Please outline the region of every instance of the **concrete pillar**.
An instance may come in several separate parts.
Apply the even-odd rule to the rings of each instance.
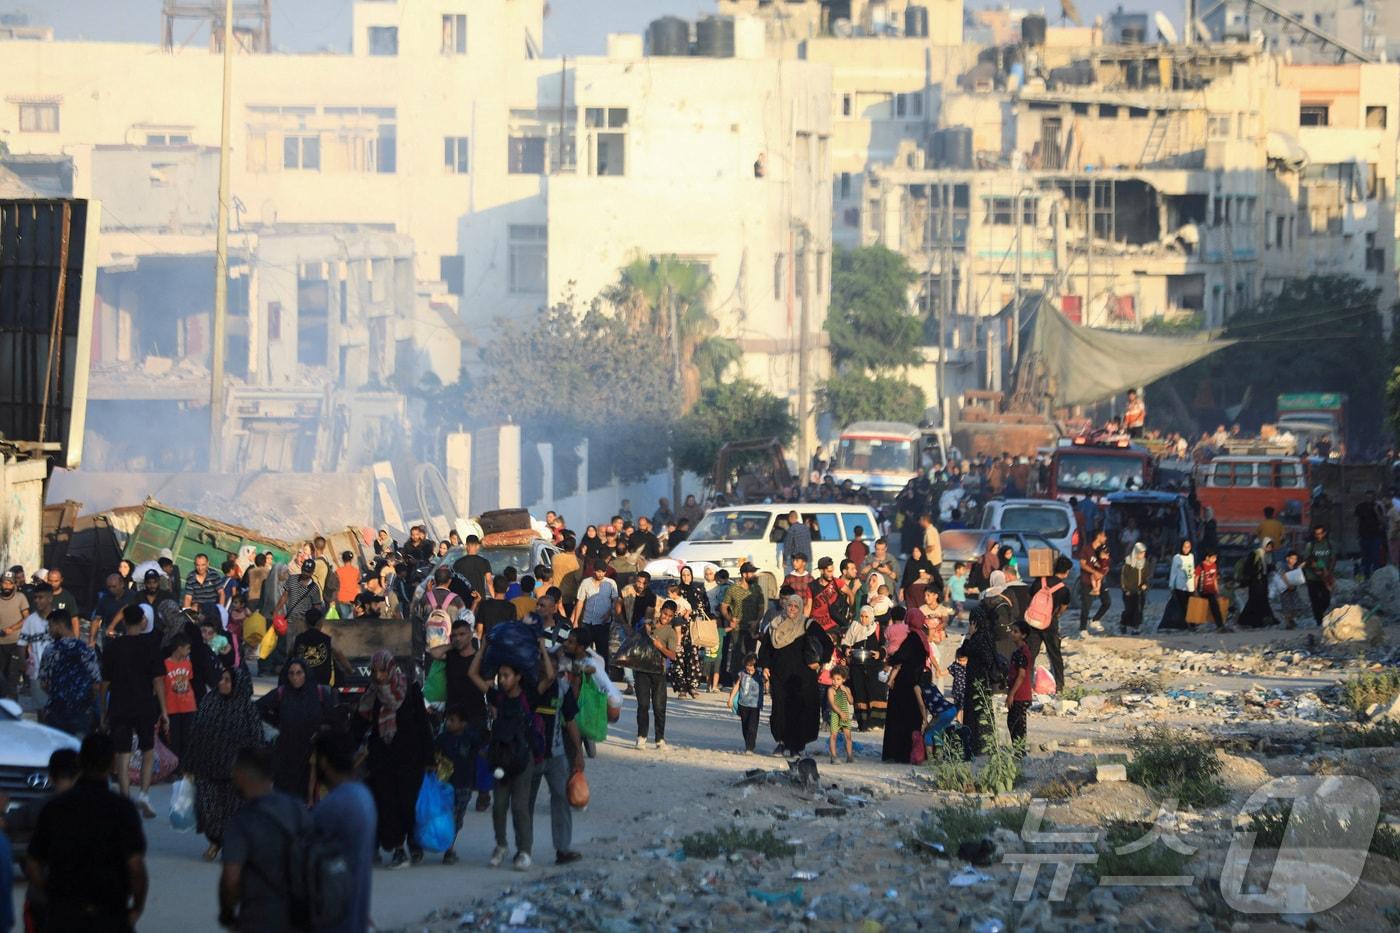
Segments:
[[[541,462],[542,466],[541,501],[548,504],[555,502],[554,477],[553,444],[545,442],[536,443],[537,454]]]
[[[574,450],[579,459],[575,491],[579,494],[583,494],[589,491],[588,477],[589,473],[589,441],[585,436]]]
[[[521,474],[521,433],[519,425],[507,424],[499,427],[498,456],[498,502],[497,507],[503,509],[520,507],[522,481]]]
[[[445,449],[446,482],[455,508],[459,516],[470,517],[470,499],[472,464],[472,436],[470,432],[455,432],[447,435]]]

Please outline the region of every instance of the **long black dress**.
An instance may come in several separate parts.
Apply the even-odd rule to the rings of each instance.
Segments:
[[[308,676],[301,689],[293,689],[288,683],[284,683],[258,700],[256,704],[260,716],[279,730],[273,749],[274,787],[305,802],[309,797],[311,744],[316,733],[324,726],[332,723],[337,700],[332,688],[317,684]]]
[[[410,681],[396,716],[397,728],[392,741],[385,743],[376,727],[380,706],[377,700],[368,717],[360,717],[359,726],[368,733],[368,784],[375,802],[378,819],[378,840],[381,848],[390,851],[406,846],[415,852],[418,848],[414,837],[416,803],[426,768],[432,764],[435,758],[433,741],[420,686]]]
[[[1278,623],[1270,604],[1268,592],[1268,572],[1258,552],[1251,552],[1245,563],[1248,599],[1239,616],[1239,624],[1243,627],[1262,627]]]
[[[789,754],[800,754],[805,746],[817,739],[820,726],[821,702],[817,671],[811,665],[819,666],[830,658],[833,647],[829,637],[814,620],[808,620],[804,635],[780,649],[773,648],[770,635],[765,634],[759,645],[759,666],[770,671],[770,685],[772,704],[770,714],[770,731],[777,744]]]
[[[888,660],[890,665],[899,667],[898,674],[889,686],[887,712],[882,752],[882,760],[908,764],[911,760],[914,733],[921,730],[922,724],[917,695],[929,655],[924,641],[918,633],[911,631]]]
[[[883,643],[879,624],[871,635],[862,641],[843,648],[846,655],[850,686],[854,702],[857,728],[862,731],[883,726],[886,720],[887,708],[887,689],[878,677],[883,665]],[[871,658],[863,661],[855,659],[854,652],[866,649],[874,654]]]
[[[990,710],[984,707],[984,700],[989,703],[992,695],[992,685],[997,670],[996,645],[992,629],[987,616],[980,612],[976,631],[963,642],[968,651],[966,695],[963,710],[963,724],[969,731],[974,755],[985,752],[987,729],[994,728]]]

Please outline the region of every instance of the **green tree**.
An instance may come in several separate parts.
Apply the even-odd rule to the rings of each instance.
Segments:
[[[1387,423],[1393,442],[1400,441],[1400,366],[1396,366],[1392,371],[1386,387]]]
[[[1148,396],[1149,408],[1173,391],[1191,412],[1200,429],[1210,429],[1223,421],[1236,421],[1250,431],[1275,417],[1276,396],[1283,392],[1330,391],[1349,394],[1349,448],[1363,450],[1378,440],[1384,402],[1378,387],[1385,384],[1391,366],[1378,305],[1379,292],[1358,279],[1344,276],[1315,276],[1287,281],[1277,295],[1267,296],[1229,318],[1222,335],[1240,342],[1151,386]]]
[[[871,419],[899,421],[916,424],[922,419],[927,405],[926,397],[922,389],[896,376],[878,375],[872,376],[857,372],[846,372],[833,375],[823,385],[820,392],[823,405],[832,415],[838,425],[846,425],[854,421]]]
[[[903,255],[881,246],[871,246],[851,250],[837,249],[832,260],[831,297],[826,326],[830,342],[832,363],[836,366],[871,370],[917,364],[922,360],[918,348],[922,331],[921,321],[909,312],[908,290],[917,278]]]
[[[725,370],[738,358],[737,345],[717,335],[718,323],[707,309],[714,281],[705,265],[671,257],[637,257],[621,270],[618,282],[604,290],[601,297],[617,310],[618,318],[629,333],[655,333],[663,348],[664,358],[679,374],[680,411],[687,412],[698,402],[703,388],[708,384],[718,384]]]
[[[729,383],[706,388],[690,413],[676,420],[671,431],[672,459],[678,468],[704,476],[709,475],[721,446],[732,440],[774,436],[786,445],[796,436],[797,423],[787,402],[747,380],[737,380]]]

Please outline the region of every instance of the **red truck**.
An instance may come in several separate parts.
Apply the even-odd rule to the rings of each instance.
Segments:
[[[1153,457],[1149,450],[1126,439],[1094,441],[1083,437],[1061,439],[1051,455],[1048,486],[1045,492],[1046,497],[1064,499],[1074,497],[1100,500],[1109,493],[1149,489],[1153,481]]]

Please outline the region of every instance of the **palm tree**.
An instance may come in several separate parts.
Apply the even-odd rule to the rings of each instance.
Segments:
[[[643,330],[659,334],[671,349],[674,380],[680,395],[682,412],[689,412],[698,401],[704,386],[719,383],[725,371],[739,359],[739,351],[734,342],[717,336],[718,323],[707,308],[714,281],[705,265],[669,256],[647,258],[638,256],[621,269],[618,282],[604,290],[602,297],[615,307],[628,330],[635,333]]]

